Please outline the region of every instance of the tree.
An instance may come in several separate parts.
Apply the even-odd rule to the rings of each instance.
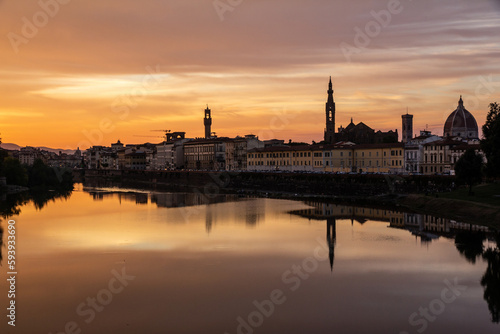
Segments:
[[[481,147],[484,152],[487,159],[487,174],[492,177],[500,177],[500,105],[496,102],[490,104],[490,110],[487,116],[486,122],[483,126],[483,138],[481,141]]]
[[[472,195],[472,186],[477,183],[480,183],[482,179],[482,170],[483,160],[481,155],[476,153],[474,149],[469,149],[460,157],[455,166],[456,175],[459,182],[467,184],[469,187],[469,195]]]
[[[492,322],[496,323],[500,323],[500,249],[498,246],[494,249],[490,248],[484,252],[483,257],[487,261],[488,265],[486,270],[481,280],[481,284],[484,288],[484,292],[483,296],[488,305],[491,314],[491,318]]]
[[[28,177],[26,169],[20,164],[19,160],[11,157],[6,157],[3,161],[1,166],[3,175],[6,177],[7,184],[14,185],[26,186],[28,182]]]

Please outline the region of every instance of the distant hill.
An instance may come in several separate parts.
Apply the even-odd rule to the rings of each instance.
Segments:
[[[56,149],[45,147],[36,147],[42,150],[48,151],[50,152],[59,153],[60,151],[67,154],[74,154],[75,150],[67,149]],[[8,150],[20,150],[21,147],[19,145],[11,143],[2,143],[0,146],[1,147]]]
[[[16,145],[17,144],[7,143],[2,143],[1,145],[0,143],[0,147],[4,149],[11,150],[20,150],[20,146]]]

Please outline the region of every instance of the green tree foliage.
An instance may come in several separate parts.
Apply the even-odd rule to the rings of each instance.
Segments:
[[[487,159],[487,174],[492,177],[500,177],[500,105],[496,102],[490,104],[490,110],[487,116],[486,122],[483,126],[483,135],[484,137],[481,141],[481,147],[484,152]]]
[[[481,155],[477,154],[474,149],[468,149],[460,158],[456,163],[455,168],[457,179],[460,183],[466,183],[469,187],[469,194],[472,195],[472,186],[477,183],[480,183],[482,179],[482,166],[483,164]]]
[[[1,167],[2,173],[6,178],[7,184],[25,186],[28,184],[28,179],[26,169],[20,164],[19,160],[11,157],[8,157],[2,160]]]
[[[28,170],[28,187],[32,189],[55,189],[59,190],[66,189],[72,189],[73,183],[72,176],[71,172],[67,171],[57,170],[46,165],[41,159],[37,159],[34,163]]]

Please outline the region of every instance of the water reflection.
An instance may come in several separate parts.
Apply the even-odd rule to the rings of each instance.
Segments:
[[[205,197],[201,194],[144,192],[127,190],[85,188],[77,190],[69,200],[44,206],[42,213],[31,204],[19,218],[19,226],[23,226],[24,291],[19,304],[24,306],[24,313],[37,319],[23,322],[21,332],[60,332],[68,320],[76,320],[84,331],[97,334],[115,332],[236,333],[238,317],[245,317],[255,311],[253,301],[268,299],[274,288],[286,292],[287,302],[276,307],[275,314],[253,333],[337,332],[342,333],[398,333],[408,328],[408,317],[422,305],[429,305],[441,292],[443,279],[460,278],[460,284],[468,285],[467,293],[446,309],[426,333],[466,332],[475,330],[493,334],[499,329],[489,321],[498,322],[499,298],[499,264],[498,235],[485,228],[444,219],[387,209],[268,199],[253,199],[234,196]],[[93,323],[87,325],[75,312],[77,305],[106,287],[112,267],[119,270],[126,264],[127,273],[138,277],[98,315]],[[283,274],[312,257],[317,247],[321,247],[322,259],[307,274],[296,291],[283,281]]]
[[[500,319],[500,233],[483,226],[457,222],[453,220],[423,214],[411,213],[375,208],[368,208],[309,201],[307,203],[312,208],[292,211],[291,213],[310,219],[321,220],[326,220],[327,232],[327,242],[330,252],[330,265],[333,272],[333,264],[336,235],[336,219],[349,219],[353,225],[355,221],[362,225],[369,220],[375,220],[389,222],[389,227],[407,230],[420,240],[423,244],[431,242],[441,237],[453,239],[456,249],[468,262],[475,264],[478,259],[484,259],[488,265],[480,283],[484,288],[484,299],[487,303],[494,323],[499,323]],[[485,241],[491,241],[495,246],[485,249]]]
[[[0,266],[2,266],[3,254],[2,256],[3,244],[3,228],[0,224]]]
[[[329,250],[329,258],[331,271],[333,271],[334,253],[335,244],[336,240],[336,219],[331,217],[327,218],[327,243]]]
[[[484,241],[486,238],[485,233],[480,231],[458,231],[455,236],[455,245],[460,254],[464,256],[469,262],[475,264],[477,259],[481,257],[484,251]]]
[[[227,194],[213,195],[208,196],[200,192],[190,193],[173,193],[151,192],[146,191],[140,192],[131,189],[107,188],[84,187],[83,190],[92,196],[95,201],[101,201],[114,198],[118,199],[119,203],[126,202],[132,202],[138,205],[154,204],[159,208],[180,208],[184,219],[180,221],[178,220],[168,220],[175,223],[187,222],[191,216],[199,213],[201,206],[205,206],[205,228],[207,233],[211,232],[217,221],[217,211],[213,209],[213,204],[230,202],[240,200],[240,196]],[[248,202],[246,209],[246,224],[249,226],[255,226],[264,216],[262,208],[258,208],[254,202]]]
[[[31,202],[32,202],[37,210],[42,210],[48,202],[55,202],[56,199],[63,198],[67,200],[71,195],[72,190],[65,190],[61,191],[46,191],[28,192],[17,194],[3,194],[0,203],[0,225],[0,266],[2,266],[3,254],[2,255],[3,247],[3,228],[1,224],[2,219],[6,220],[12,217],[19,215],[23,206]]]
[[[487,236],[492,240],[494,236],[494,232],[487,227],[459,222],[448,219],[425,214],[409,213],[395,210],[376,208],[359,207],[347,205],[343,205],[320,202],[307,201],[304,202],[312,208],[292,211],[292,213],[308,218],[324,220],[330,218],[350,220],[353,225],[355,221],[362,225],[368,221],[373,220],[385,222],[389,222],[389,227],[407,230],[424,243],[431,242],[438,239],[439,237],[454,238],[458,235],[457,244],[457,249],[463,249],[462,254],[473,263],[472,257],[479,257],[482,253],[482,249],[480,246],[481,251],[475,255],[471,254],[471,247],[477,247],[478,241],[481,245]]]
[[[496,248],[488,248],[482,255],[488,264],[487,268],[481,280],[481,284],[484,288],[484,294],[483,296],[488,305],[489,310],[491,314],[491,318],[494,323],[500,323],[500,246],[500,233],[496,233]]]

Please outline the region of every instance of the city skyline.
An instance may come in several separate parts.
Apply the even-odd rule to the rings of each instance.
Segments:
[[[500,1],[485,0],[474,3],[448,0],[433,4],[405,1],[361,1],[347,6],[340,1],[319,1],[312,5],[306,1],[277,2],[219,1],[199,3],[192,1],[180,3],[149,1],[138,6],[135,2],[105,3],[90,1],[83,3],[59,0],[19,2],[0,1],[0,11],[6,14],[0,24],[5,36],[1,50],[3,103],[0,107],[1,141],[21,145],[85,149],[92,145],[107,145],[119,139],[125,143],[156,142],[162,139],[139,139],[137,135],[155,135],[153,129],[169,129],[186,132],[187,138],[204,137],[203,111],[208,103],[213,117],[212,131],[221,136],[232,137],[252,133],[264,139],[276,138],[310,142],[323,140],[324,108],[328,78],[332,76],[336,113],[336,127],[348,125],[352,116],[356,123],[362,121],[382,131],[401,128],[401,115],[407,112],[414,115],[414,135],[427,127],[435,134],[442,135],[444,123],[462,95],[465,107],[474,115],[480,128],[485,121],[489,103],[497,101],[500,90],[499,38],[497,32],[499,27]]]

